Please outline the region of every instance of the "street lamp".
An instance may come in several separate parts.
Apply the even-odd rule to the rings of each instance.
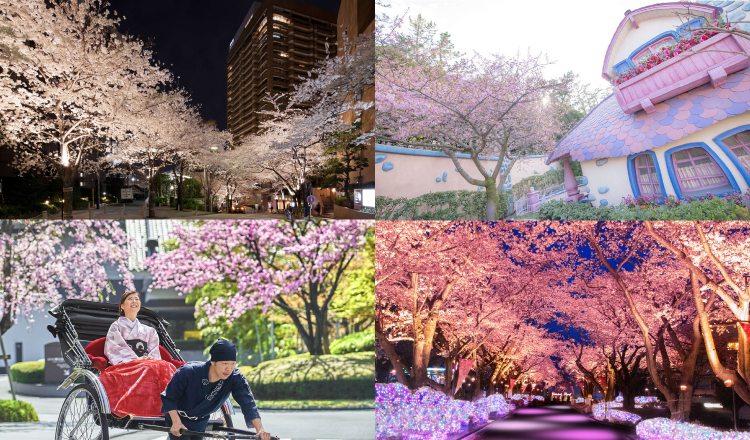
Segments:
[[[730,387],[731,387],[732,391],[733,401],[733,414],[734,428],[735,432],[737,430],[736,417],[736,413],[735,394],[733,385],[733,381],[730,379],[728,379],[724,381],[725,386]]]

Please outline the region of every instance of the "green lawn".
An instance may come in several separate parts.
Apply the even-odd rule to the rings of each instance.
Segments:
[[[540,220],[539,214],[538,212],[534,213],[529,213],[519,216],[513,216],[509,219],[511,220]]]
[[[374,409],[374,400],[342,400],[282,400],[272,401],[266,400],[257,402],[258,407],[261,409]]]

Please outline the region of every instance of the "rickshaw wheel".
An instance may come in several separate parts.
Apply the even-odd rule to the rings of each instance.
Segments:
[[[233,421],[230,413],[227,413],[225,408],[223,404],[220,409],[215,412],[211,415],[210,419],[218,419],[220,416],[225,422],[225,426],[231,428],[233,428]]]
[[[109,440],[108,425],[106,415],[102,413],[99,403],[98,394],[90,384],[80,384],[73,388],[64,401],[57,424],[55,435],[55,440]]]

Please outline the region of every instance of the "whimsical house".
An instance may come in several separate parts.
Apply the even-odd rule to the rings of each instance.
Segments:
[[[750,10],[750,3],[742,1],[704,1],[696,3],[661,3],[626,12],[607,49],[602,70],[603,78],[615,83],[613,93],[602,101],[562,139],[547,159],[548,164],[563,160],[568,202],[591,200],[595,206],[618,205],[626,196],[675,196],[681,199],[709,194],[723,195],[733,191],[746,192],[750,185],[750,40],[726,33],[704,34],[700,28],[719,19],[734,23],[745,19]],[[569,164],[570,160],[578,161],[593,191],[587,196],[580,193]],[[750,31],[750,25],[738,22],[736,28]]]

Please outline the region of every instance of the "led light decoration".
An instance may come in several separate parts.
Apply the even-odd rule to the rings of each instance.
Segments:
[[[654,418],[645,420],[637,425],[636,432],[640,439],[645,440],[699,439],[716,440],[750,440],[750,433],[744,432],[724,432],[701,426],[689,423],[673,421],[665,418]]]
[[[637,396],[639,397],[635,397],[635,403],[641,405],[645,404],[649,402],[654,402],[658,401],[658,398],[654,396]]]
[[[504,417],[511,409],[501,395],[493,395],[475,402],[470,402],[452,399],[445,395],[426,387],[421,388],[412,394],[406,387],[400,384],[376,384],[376,438],[380,440],[394,437],[413,440],[446,440],[450,434],[467,429],[470,423],[483,423],[488,421],[490,412]]]
[[[585,401],[585,399],[580,397],[578,398],[577,399],[576,397],[575,402],[579,404],[581,403],[584,403]]]
[[[607,402],[606,407],[606,417],[612,417],[621,421],[626,421],[635,424],[641,420],[641,416],[624,411],[611,408],[620,408],[624,405],[620,402]],[[605,420],[605,403],[601,403],[593,406],[593,415],[598,420]]]

